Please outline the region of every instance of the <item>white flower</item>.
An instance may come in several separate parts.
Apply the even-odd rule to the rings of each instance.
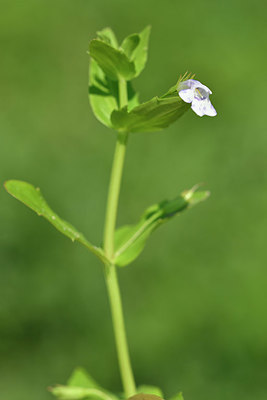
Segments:
[[[191,103],[191,107],[194,112],[198,115],[202,117],[204,115],[212,116],[216,116],[217,112],[211,103],[209,99],[209,95],[212,94],[211,90],[206,86],[202,84],[198,81],[191,79],[181,82],[180,82],[178,86],[178,93],[182,100],[187,103]]]

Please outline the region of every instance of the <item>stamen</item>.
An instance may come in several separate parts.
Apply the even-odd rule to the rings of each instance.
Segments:
[[[199,88],[195,88],[195,92],[197,96],[196,97],[200,98],[202,100],[206,98],[206,97],[203,92],[203,89],[201,92]]]

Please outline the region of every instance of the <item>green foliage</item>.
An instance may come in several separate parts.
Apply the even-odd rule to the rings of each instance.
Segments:
[[[129,60],[129,59],[123,51],[115,48],[101,40],[95,39],[90,42],[89,51],[91,56],[98,64],[102,69],[109,79],[118,80],[121,78],[128,80],[132,79],[135,74],[135,67],[133,62]]]
[[[111,129],[113,127],[110,118],[113,111],[119,108],[118,87],[118,82],[110,80],[100,67],[95,60],[92,59],[90,63],[89,76],[89,98],[92,109],[97,119],[102,123]]]
[[[68,381],[67,386],[62,385],[58,385],[54,387],[49,388],[49,391],[60,400],[81,400],[85,399],[100,400],[117,400],[117,397],[101,388],[94,380],[84,369],[80,368],[76,368],[72,374]]]
[[[10,180],[5,182],[5,187],[8,192],[15,198],[23,203],[34,211],[40,216],[42,216],[46,219],[59,231],[66,236],[70,238],[73,242],[77,241],[81,243],[101,260],[103,261],[107,261],[102,250],[92,244],[85,238],[83,234],[78,231],[70,224],[62,219],[49,207],[47,203],[43,197],[39,188],[36,188],[32,185],[26,182],[15,180]]]
[[[69,190],[70,204],[89,205],[80,186],[92,179],[94,174],[84,168],[84,164],[93,165],[99,176],[93,187],[94,214],[102,220],[104,184],[110,164],[111,139],[102,144],[104,125],[85,117],[89,110],[86,102],[78,99],[84,68],[83,50],[86,45],[86,33],[94,27],[102,27],[103,19],[126,34],[137,31],[128,27],[148,21],[153,24],[150,71],[153,76],[155,92],[151,92],[151,74],[144,70],[147,79],[135,81],[140,92],[159,94],[160,82],[163,72],[170,80],[176,63],[178,73],[185,68],[194,68],[213,90],[216,104],[221,111],[217,120],[198,120],[191,112],[168,129],[155,137],[138,138],[134,146],[130,137],[129,150],[138,149],[135,172],[142,204],[149,205],[160,176],[152,174],[152,163],[160,160],[160,175],[166,188],[172,188],[174,177],[185,189],[188,182],[209,181],[215,194],[210,204],[179,219],[179,230],[185,231],[178,245],[185,250],[175,253],[175,236],[166,246],[166,257],[171,271],[165,273],[165,286],[156,277],[151,283],[151,274],[161,268],[162,260],[152,255],[153,247],[149,249],[147,261],[154,260],[142,272],[142,288],[149,284],[148,290],[140,289],[134,271],[128,298],[126,310],[133,309],[136,300],[130,294],[136,284],[142,292],[142,300],[151,318],[146,319],[143,311],[126,317],[139,353],[135,355],[135,372],[141,382],[145,375],[156,380],[158,376],[170,394],[175,393],[175,382],[186,389],[191,400],[266,400],[266,366],[267,326],[265,298],[267,279],[267,255],[265,241],[267,226],[265,221],[267,188],[265,167],[267,147],[265,113],[266,91],[259,89],[258,76],[251,71],[262,70],[266,60],[266,3],[260,0],[253,9],[251,1],[232,1],[207,3],[207,7],[198,1],[190,2],[190,23],[188,3],[175,1],[160,5],[156,2],[64,1],[50,2],[27,0],[23,2],[1,1],[1,43],[3,55],[1,65],[1,181],[10,177],[41,183],[53,175],[48,187],[42,184],[41,189],[46,196],[56,190],[66,161],[66,175],[61,177],[64,182],[75,177],[76,194]],[[120,385],[113,366],[116,361],[115,351],[111,351],[106,358],[101,343],[106,340],[111,319],[99,317],[102,323],[92,328],[97,312],[89,303],[104,311],[108,301],[91,279],[101,279],[96,267],[87,272],[81,266],[88,264],[88,254],[82,250],[73,254],[73,261],[80,264],[81,268],[73,268],[65,240],[50,243],[50,229],[37,229],[41,218],[27,218],[28,211],[13,202],[2,189],[0,197],[1,243],[1,357],[0,398],[4,400],[48,400],[52,398],[43,389],[56,376],[64,376],[75,358],[96,367],[93,372],[114,387]],[[127,223],[128,205],[132,205],[133,222],[137,222],[140,200],[133,202],[133,190],[124,190],[120,213],[121,224]],[[161,318],[162,312],[166,323],[172,329],[160,329],[162,337],[149,343],[149,323]],[[101,227],[92,225],[89,216],[87,229],[82,231],[88,239],[100,236]],[[49,252],[30,242],[36,228],[41,243],[50,244]],[[54,203],[54,210],[81,229],[70,214],[62,212]],[[133,179],[133,170],[129,175],[130,160],[126,167],[125,181]],[[156,62],[162,53],[171,56],[166,62]],[[70,269],[60,284],[63,266]],[[178,228],[175,221],[167,228],[169,233]],[[180,121],[186,130],[179,141]],[[245,98],[249,98],[249,113],[244,108]],[[174,304],[178,305],[177,318],[173,318]],[[78,152],[86,129],[88,136]],[[173,268],[178,255],[180,268]],[[141,353],[146,359],[146,365],[140,361]],[[170,305],[163,308],[163,298]],[[145,161],[148,169],[142,176]]]
[[[134,57],[134,53],[137,47],[140,42],[140,38],[138,34],[132,34],[128,36],[127,36],[122,43],[121,48],[129,59],[131,61],[132,61]]]
[[[171,398],[170,400],[184,400],[182,392],[179,392],[179,393],[172,397]]]
[[[91,41],[89,46],[91,58],[89,77],[89,96],[91,105],[96,118],[102,123],[108,127],[123,132],[144,132],[157,131],[167,127],[181,116],[190,108],[190,105],[184,102],[179,96],[177,91],[178,83],[183,80],[189,79],[191,76],[187,74],[180,78],[177,84],[170,89],[167,93],[162,96],[157,96],[142,104],[139,104],[138,98],[129,81],[139,75],[145,66],[147,58],[148,42],[150,34],[150,27],[148,26],[139,34],[134,33],[126,37],[119,48],[118,43],[114,33],[110,28],[106,28],[98,33],[98,38]],[[126,107],[122,108],[120,107],[118,86],[120,79],[125,79],[128,83],[127,91],[128,99],[128,103]]]
[[[107,76],[109,78],[113,80],[118,80],[121,78],[128,80],[132,79],[138,76],[145,66],[147,58],[148,42],[150,34],[150,27],[148,26],[139,34],[135,33],[128,36],[124,39],[120,47],[118,47],[118,43],[115,34],[110,28],[106,28],[97,33],[98,38],[91,41],[89,45],[89,52],[91,56],[98,64]]]
[[[81,387],[71,386],[66,386],[60,385],[53,388],[50,388],[51,393],[59,399],[62,400],[81,400],[85,399],[104,400],[112,400],[117,399],[113,396],[109,395],[102,391],[98,389],[93,389]]]
[[[87,388],[99,388],[99,386],[95,381],[88,373],[85,369],[78,367],[73,371],[67,383],[67,386],[73,386]]]
[[[174,200],[161,202],[152,206],[147,209],[137,224],[124,226],[118,229],[115,234],[115,257],[114,262],[119,266],[125,266],[132,262],[142,251],[149,236],[158,226],[167,221],[179,212],[204,200],[208,197],[209,192],[195,192],[194,188],[191,190],[183,193]],[[107,263],[111,262],[106,257],[102,249],[93,245],[78,231],[70,224],[61,218],[48,206],[39,189],[26,182],[15,180],[10,180],[5,183],[6,190],[14,197],[36,212],[39,216],[43,216],[46,219],[58,230],[73,241],[78,241],[99,258],[102,262]]]
[[[184,192],[179,196],[173,200],[169,201],[163,201],[150,207],[146,210],[137,224],[133,225],[127,225],[120,228],[116,231],[115,238],[115,263],[119,266],[125,266],[132,262],[135,258],[136,259],[143,249],[147,240],[152,232],[160,225],[169,220],[182,211],[207,199],[209,192],[203,191],[196,192],[194,187],[193,189]]]
[[[106,126],[110,128],[114,128],[111,122],[111,115],[113,111],[118,109],[119,107],[118,82],[110,79],[107,76],[99,66],[96,61],[92,59],[90,63],[89,76],[89,98],[91,106],[95,115],[98,120]],[[130,110],[135,107],[139,104],[137,95],[132,86],[131,82],[127,82],[128,104],[128,109]]]
[[[107,27],[97,32],[97,34],[98,38],[111,46],[115,48],[118,48],[118,42],[116,37],[114,33],[111,28]]]
[[[111,115],[111,122],[114,128],[122,132],[148,132],[161,130],[167,127],[174,122],[186,112],[190,108],[190,104],[186,103],[180,98],[176,89],[177,88],[172,88],[172,92],[168,91],[165,95],[159,97],[155,97],[148,101],[134,108],[129,112],[126,107],[120,110],[114,110]]]
[[[119,103],[118,84],[118,80],[111,79],[104,71],[100,64],[91,58],[89,73],[89,98],[91,106],[96,117],[103,124],[110,128],[114,128],[111,122],[111,115],[113,111],[119,109],[120,105]],[[108,27],[97,33],[99,41],[100,40],[117,51],[118,47],[118,43],[114,32]],[[137,41],[136,36],[138,37],[138,44],[141,40],[138,34],[133,34],[124,40],[121,51],[124,51],[126,58],[133,51],[135,42]],[[129,110],[138,105],[138,97],[134,90],[130,81],[127,82],[128,106]],[[106,58],[108,54],[104,54]]]
[[[134,62],[136,72],[134,77],[137,77],[141,73],[145,66],[147,60],[148,48],[148,43],[151,29],[148,25],[141,33],[129,35],[123,42],[121,47],[122,47],[129,58],[131,60]]]
[[[76,368],[73,372],[66,385],[59,385],[49,388],[49,391],[60,400],[81,400],[85,399],[104,400],[118,400],[118,397],[111,393],[100,387],[90,375],[82,368]],[[131,399],[142,400],[158,400],[163,398],[162,390],[154,386],[142,385],[137,388],[137,394],[131,397]]]

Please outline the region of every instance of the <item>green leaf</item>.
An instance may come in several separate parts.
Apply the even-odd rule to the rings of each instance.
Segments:
[[[145,66],[147,60],[148,44],[151,28],[150,26],[147,26],[139,35],[140,40],[138,44],[134,50],[132,54],[131,59],[134,61],[136,73],[135,76],[136,77],[141,73]]]
[[[167,127],[174,122],[186,112],[190,108],[190,104],[184,102],[179,96],[177,90],[178,85],[181,81],[180,78],[176,85],[171,88],[167,93],[160,97],[155,97],[148,101],[128,111],[126,106],[122,109],[113,111],[111,115],[111,122],[114,128],[122,132],[148,132],[161,130]]]
[[[62,385],[58,385],[54,387],[49,388],[52,394],[62,400],[81,400],[85,399],[102,400],[118,400],[117,397],[101,388],[94,380],[84,369],[80,368],[76,368],[68,381],[67,386]]]
[[[113,81],[107,77],[103,71],[98,65],[95,60],[91,59],[89,73],[89,98],[92,109],[97,119],[102,123],[111,129],[113,127],[110,120],[111,115],[113,111],[119,108],[118,85],[118,81]]]
[[[159,396],[161,398],[163,398],[163,393],[161,389],[155,386],[146,385],[142,385],[137,388],[137,393],[149,394]]]
[[[10,180],[5,182],[5,187],[7,192],[30,208],[34,211],[40,216],[42,216],[46,219],[58,230],[63,234],[68,237],[73,241],[78,241],[86,247],[102,261],[105,262],[109,262],[106,258],[102,249],[97,247],[92,244],[79,232],[70,224],[59,217],[48,205],[42,195],[39,188],[36,188],[32,185],[26,182],[15,180]]]
[[[111,28],[108,27],[103,29],[102,30],[97,32],[97,34],[98,38],[111,46],[115,48],[118,48],[118,42],[116,37],[114,33]]]
[[[131,82],[128,81],[127,84],[128,103],[128,110],[131,111],[132,109],[140,104],[139,102],[139,98],[138,93],[136,93],[133,87]]]
[[[89,98],[92,109],[96,118],[102,123],[109,128],[113,128],[110,118],[113,111],[118,109],[119,107],[118,81],[114,81],[108,78],[103,71],[93,59],[91,59],[89,73]],[[127,82],[128,96],[128,109],[130,110],[135,107],[139,104],[138,100],[138,96],[135,92],[132,86],[131,82]]]
[[[202,191],[196,192],[197,186],[196,186],[190,190],[184,192],[179,196],[173,200],[168,201],[168,200],[161,202],[150,207],[146,210],[140,220],[137,224],[124,226],[118,229],[115,234],[115,256],[114,260],[117,266],[124,266],[129,264],[140,254],[144,247],[147,240],[152,232],[160,225],[184,210],[197,204],[202,201],[206,200],[209,195],[209,191]]]
[[[148,43],[150,32],[150,27],[148,26],[139,34],[132,34],[128,36],[123,40],[122,45],[118,49],[118,43],[114,32],[109,28],[105,28],[97,33],[98,38],[91,41],[89,49],[91,57],[93,57],[108,77],[113,80],[117,80],[121,77],[127,80],[133,79],[139,75],[145,66],[147,58]]]
[[[182,392],[179,392],[179,393],[172,397],[171,398],[170,400],[184,400]]]
[[[98,64],[109,78],[113,80],[118,80],[121,78],[128,80],[132,79],[135,75],[135,66],[133,62],[131,62],[124,52],[121,50],[116,49],[105,42],[101,40],[97,39],[93,39],[90,43],[89,47],[89,51],[91,56]]]
[[[49,391],[55,396],[61,400],[81,400],[85,399],[102,400],[117,400],[117,398],[102,391],[101,390],[92,388],[92,389],[88,388],[72,386],[68,386],[60,385],[53,387],[49,388]]]
[[[95,381],[87,372],[87,371],[82,368],[79,367],[74,370],[69,379],[67,383],[67,386],[73,386],[87,388],[96,388],[96,389],[100,388],[98,384]]]
[[[124,52],[131,62],[133,60],[134,52],[139,44],[141,39],[139,35],[137,34],[132,34],[128,36],[127,36],[122,43],[121,47]]]

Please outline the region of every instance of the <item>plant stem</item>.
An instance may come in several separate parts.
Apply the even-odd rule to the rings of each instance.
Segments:
[[[122,306],[120,292],[117,278],[116,267],[115,265],[110,265],[106,270],[106,280],[109,296],[111,308],[113,325],[115,337],[117,351],[120,370],[121,377],[123,385],[125,395],[126,399],[135,394],[136,390],[135,385],[130,359],[125,329]]]
[[[119,81],[119,92],[120,108],[124,108],[122,107],[127,106],[128,102],[127,85],[127,84],[126,80],[121,78]]]
[[[124,162],[126,147],[127,140],[127,136],[122,134],[118,133],[116,146],[113,161],[108,194],[106,214],[104,234],[104,250],[106,255],[108,259],[112,259],[114,252],[114,237],[117,215],[118,204],[120,189],[122,173]]]
[[[121,377],[126,399],[136,393],[135,384],[130,359],[124,322],[121,298],[118,282],[116,268],[115,264],[106,264],[105,269],[105,276],[109,297],[116,345]],[[116,224],[118,204],[121,183],[127,140],[127,133],[118,133],[110,181],[107,205],[104,233],[104,249],[107,259],[112,260],[114,256],[114,237]],[[128,98],[127,91],[127,83],[123,78],[119,82],[120,107],[127,105]]]

